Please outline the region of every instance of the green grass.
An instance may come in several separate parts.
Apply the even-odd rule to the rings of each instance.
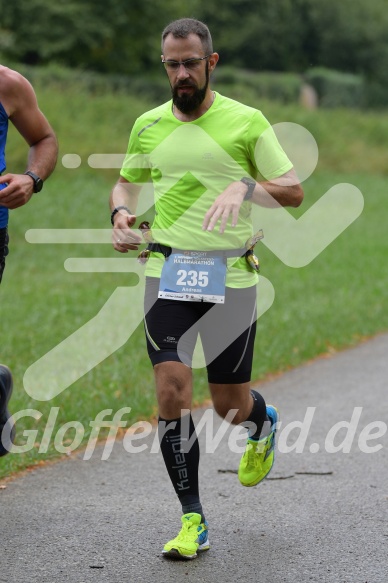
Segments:
[[[256,350],[258,358],[254,371],[256,377],[262,377],[269,370],[276,372],[302,363],[322,353],[331,352],[356,343],[365,338],[388,329],[386,276],[383,270],[388,249],[384,226],[386,219],[383,209],[384,203],[385,178],[374,176],[331,174],[314,177],[314,190],[306,189],[307,196],[314,200],[332,184],[343,182],[350,182],[358,186],[364,194],[365,206],[362,215],[307,267],[296,269],[286,267],[266,249],[261,249],[262,273],[270,279],[275,288],[276,295],[274,305],[260,320]]]
[[[96,315],[117,287],[136,284],[132,276],[121,273],[68,273],[63,265],[67,257],[117,257],[109,245],[33,245],[25,242],[25,230],[41,228],[109,228],[108,194],[119,172],[115,170],[92,170],[87,163],[88,156],[94,152],[124,153],[133,119],[152,105],[124,95],[106,95],[94,96],[72,90],[59,92],[39,88],[38,95],[41,107],[57,131],[61,150],[57,169],[44,188],[27,206],[12,212],[10,226],[11,249],[0,293],[2,324],[0,334],[1,360],[13,370],[15,389],[11,404],[12,413],[32,408],[42,413],[40,420],[27,417],[19,420],[17,443],[26,443],[25,430],[36,430],[35,447],[25,454],[10,454],[0,461],[0,478],[44,459],[59,457],[52,439],[65,422],[78,420],[85,428],[84,446],[91,431],[90,423],[101,410],[131,407],[131,412],[123,417],[129,427],[135,420],[152,418],[156,410],[152,371],[147,357],[141,324],[127,343],[57,397],[49,402],[37,401],[28,396],[23,387],[23,375],[30,365]],[[272,103],[255,103],[254,94],[247,94],[245,101],[262,109],[272,122],[290,121],[302,124],[312,132],[319,144],[320,157],[317,169],[304,185],[305,204],[292,212],[297,218],[333,185],[340,182],[352,182],[364,193],[365,207],[359,219],[352,225],[307,267],[296,269],[287,267],[263,245],[259,246],[263,275],[272,282],[276,294],[273,307],[259,319],[253,371],[254,380],[299,365],[321,354],[340,350],[370,336],[388,330],[387,294],[388,276],[385,267],[388,243],[385,232],[388,219],[386,193],[388,114],[365,114],[343,111],[307,112],[296,107],[281,107]],[[16,132],[12,131],[8,151],[8,167],[10,171],[24,171],[26,147]],[[51,407],[60,408],[47,454],[37,453]],[[195,403],[202,403],[208,396],[205,372],[195,371]],[[82,161],[80,168],[71,170],[63,168],[60,157],[67,153],[80,154]],[[71,441],[75,432],[71,429],[66,436]]]

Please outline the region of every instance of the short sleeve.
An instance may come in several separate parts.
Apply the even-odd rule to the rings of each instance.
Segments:
[[[281,176],[290,170],[293,166],[280,144],[271,125],[261,112],[257,112],[252,121],[249,140],[251,155],[253,154],[254,164],[259,174],[266,180],[270,180]]]
[[[130,135],[127,150],[120,173],[121,176],[131,183],[145,183],[149,181],[151,177],[149,158],[146,154],[143,153],[137,130],[137,124],[135,123]]]

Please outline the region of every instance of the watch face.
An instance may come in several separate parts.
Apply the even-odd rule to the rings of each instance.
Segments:
[[[41,191],[43,187],[43,183],[42,179],[38,178],[35,180],[34,181],[34,192],[36,193]]]
[[[25,174],[29,176],[33,179],[34,184],[33,188],[33,192],[36,193],[41,191],[43,187],[43,180],[31,171],[26,171]]]

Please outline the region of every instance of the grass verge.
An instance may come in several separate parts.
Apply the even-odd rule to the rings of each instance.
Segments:
[[[31,398],[23,388],[23,376],[28,367],[96,315],[117,288],[135,286],[137,281],[128,273],[69,273],[63,266],[68,257],[116,257],[110,245],[32,245],[25,241],[25,230],[44,228],[109,228],[108,196],[110,188],[118,174],[117,170],[93,171],[86,162],[91,153],[124,153],[133,119],[150,106],[128,96],[101,96],[40,90],[39,102],[58,133],[62,155],[75,152],[82,160],[78,169],[64,169],[60,158],[57,169],[42,191],[25,207],[12,212],[10,226],[11,248],[1,289],[2,324],[0,334],[1,358],[13,371],[15,386],[11,407],[13,413],[30,410],[18,422],[17,443],[32,445],[24,454],[9,454],[0,462],[0,478],[44,460],[57,458],[68,447],[82,434],[79,447],[85,447],[93,429],[90,424],[102,410],[111,410],[105,417],[111,420],[115,412],[124,407],[130,408],[122,418],[128,427],[138,420],[153,418],[156,410],[152,371],[147,358],[141,323],[125,343],[57,397],[45,402]],[[290,121],[303,125],[312,132],[320,147],[320,158],[316,171],[304,184],[306,198],[303,207],[292,212],[297,219],[334,184],[348,182],[357,186],[364,194],[365,206],[362,215],[308,266],[297,269],[287,267],[263,245],[259,248],[263,274],[275,287],[275,304],[259,320],[252,378],[259,380],[271,374],[297,366],[321,354],[340,350],[369,336],[388,330],[387,295],[388,277],[384,269],[388,244],[385,233],[388,216],[385,203],[386,189],[385,163],[388,117],[371,114],[355,114],[344,111],[306,112],[298,108],[256,103],[273,122]],[[11,132],[8,154],[9,171],[24,171],[26,149],[18,134]],[[209,398],[204,370],[196,370],[194,401],[198,404]],[[103,439],[110,429],[105,427],[100,434]],[[246,101],[255,102],[252,94]],[[95,337],[96,347],[101,338]]]

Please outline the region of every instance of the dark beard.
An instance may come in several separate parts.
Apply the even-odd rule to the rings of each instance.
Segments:
[[[200,107],[205,98],[209,82],[209,72],[207,67],[206,70],[206,79],[204,87],[199,89],[195,87],[195,85],[189,82],[185,82],[183,81],[176,84],[172,89],[172,99],[174,104],[178,110],[185,114],[191,113]],[[189,86],[194,88],[192,95],[183,94],[183,95],[179,97],[178,90],[180,86]]]

